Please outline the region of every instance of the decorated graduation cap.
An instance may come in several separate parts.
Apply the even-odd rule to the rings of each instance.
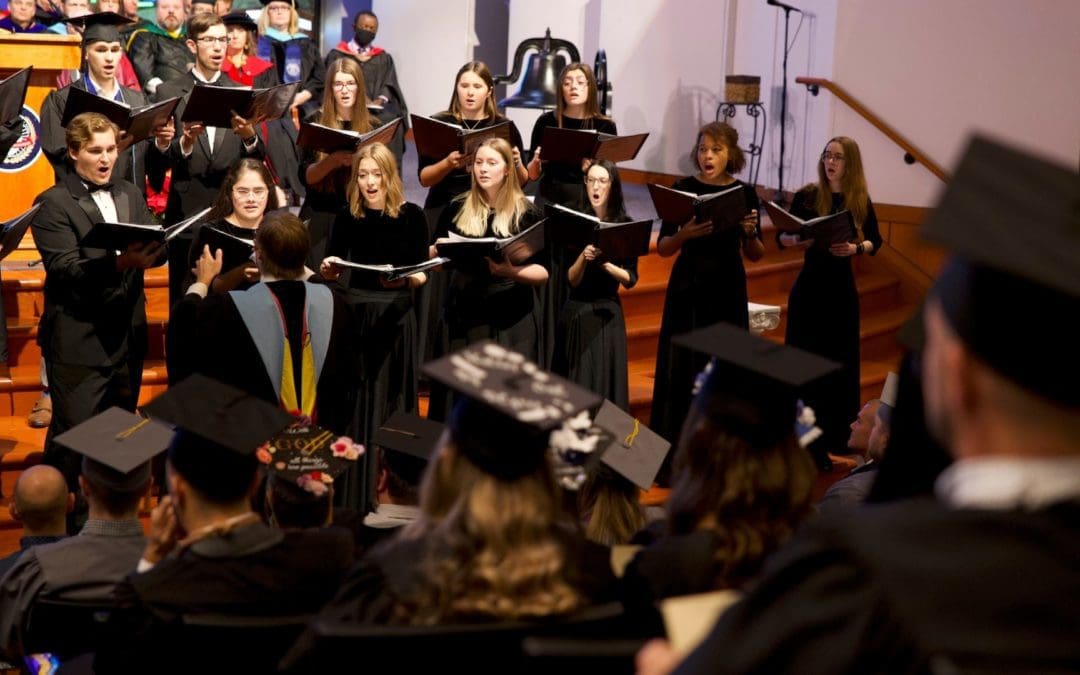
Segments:
[[[279,408],[238,389],[199,374],[193,374],[142,408],[149,417],[172,425],[176,432],[168,451],[168,458],[174,469],[207,497],[225,500],[237,498],[235,491],[245,491],[257,465],[256,450],[296,420]]]
[[[814,354],[752,335],[746,330],[727,323],[720,323],[673,338],[674,344],[714,357],[706,371],[699,399],[706,395],[710,401],[710,415],[717,418],[718,423],[729,425],[733,433],[746,437],[761,445],[771,445],[792,432],[799,412],[798,402],[800,395],[807,387],[839,370],[839,364]]]
[[[94,42],[123,42],[118,27],[133,23],[133,20],[114,12],[102,12],[100,13],[92,13],[74,17],[65,18],[63,22],[77,26],[83,29],[83,43],[84,47]]]
[[[256,458],[272,473],[278,478],[296,485],[299,489],[317,496],[327,495],[334,480],[350,468],[364,452],[364,447],[353,442],[351,438],[338,436],[329,431],[313,425],[295,425],[286,429],[256,450]]]
[[[931,290],[956,334],[975,355],[1004,376],[1042,397],[1070,406],[1080,405],[1080,389],[1076,385],[1077,370],[1065,371],[1080,341],[1080,330],[1071,318],[1080,313],[1080,173],[978,136],[970,142],[953,178],[923,228],[924,237],[949,249],[953,255]],[[1044,320],[1048,317],[1063,317],[1049,331],[1033,327],[1029,319]]]
[[[430,458],[434,452],[445,429],[444,425],[435,421],[421,418],[413,414],[397,412],[375,430],[372,439],[375,445],[382,449],[384,461],[390,471],[410,485],[417,485]]]
[[[173,439],[173,432],[169,427],[117,407],[112,407],[56,437],[56,442],[82,455],[82,474],[93,483],[115,492],[128,493],[142,489],[151,478],[151,459],[167,449]]]
[[[601,400],[599,396],[540,368],[520,354],[487,340],[475,344],[441,359],[430,362],[423,367],[425,374],[460,394],[447,423],[450,435],[458,450],[484,471],[497,477],[512,480],[530,474],[544,464],[551,431],[577,415],[580,411],[597,406]]]
[[[257,24],[245,10],[233,10],[222,17],[223,23],[227,26],[241,26],[250,31],[257,31]]]

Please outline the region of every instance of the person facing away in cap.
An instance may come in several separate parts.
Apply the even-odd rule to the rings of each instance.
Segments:
[[[1080,574],[1080,400],[1073,377],[1063,377],[1063,369],[1075,368],[1075,346],[1080,340],[1076,323],[1058,325],[1053,335],[1033,331],[1020,319],[1028,313],[1080,312],[1080,174],[986,140],[975,139],[922,234],[954,251],[925,303],[925,345],[921,357],[926,416],[932,435],[948,449],[954,461],[935,481],[935,498],[912,499],[866,510],[859,518],[823,519],[804,529],[772,562],[768,573],[747,599],[726,612],[702,644],[676,669],[678,674],[742,672],[1074,672],[1079,668]],[[675,660],[662,644],[652,643],[639,656],[639,673],[669,672]],[[1016,169],[1005,176],[998,169],[1004,164]]]
[[[177,363],[193,365],[193,370],[241,389],[258,398],[307,417],[320,426],[337,434],[344,433],[351,417],[350,395],[355,385],[356,366],[351,315],[343,301],[325,285],[308,281],[311,274],[304,265],[310,247],[307,229],[298,218],[283,211],[265,216],[254,237],[255,260],[262,280],[245,291],[233,291],[222,295],[208,294],[209,287],[222,270],[222,252],[211,253],[205,246],[195,266],[196,282],[190,286],[182,300],[173,307],[168,339]]]

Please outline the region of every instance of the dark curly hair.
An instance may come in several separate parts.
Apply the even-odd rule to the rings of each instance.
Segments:
[[[739,138],[738,132],[727,123],[713,121],[700,128],[690,154],[694,166],[700,171],[701,169],[697,157],[698,148],[705,137],[721,143],[728,149],[728,161],[724,170],[731,176],[743,170],[746,164],[745,156],[738,144]]]

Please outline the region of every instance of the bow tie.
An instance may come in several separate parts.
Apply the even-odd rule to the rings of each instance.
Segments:
[[[99,191],[111,192],[114,184],[112,182],[108,182],[103,184],[87,183],[86,186],[88,193],[92,195],[92,194]]]

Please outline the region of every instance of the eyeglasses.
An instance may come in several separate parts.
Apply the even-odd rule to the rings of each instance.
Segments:
[[[830,161],[843,162],[845,158],[842,154],[836,154],[827,152],[823,152],[821,156],[821,161],[826,162]]]
[[[331,88],[337,91],[348,90],[353,90],[358,88],[358,84],[355,82],[334,82]]]
[[[233,192],[237,197],[245,198],[252,195],[258,198],[262,198],[268,195],[268,188],[256,188],[252,189],[246,188],[234,188]]]
[[[599,177],[595,178],[586,178],[586,185],[606,186],[610,183],[610,179],[605,177]]]
[[[291,10],[291,7],[287,5],[271,5],[267,7],[267,11],[287,11]]]
[[[230,38],[226,37],[199,37],[196,41],[204,45],[211,46],[215,44],[226,45],[229,43]]]

